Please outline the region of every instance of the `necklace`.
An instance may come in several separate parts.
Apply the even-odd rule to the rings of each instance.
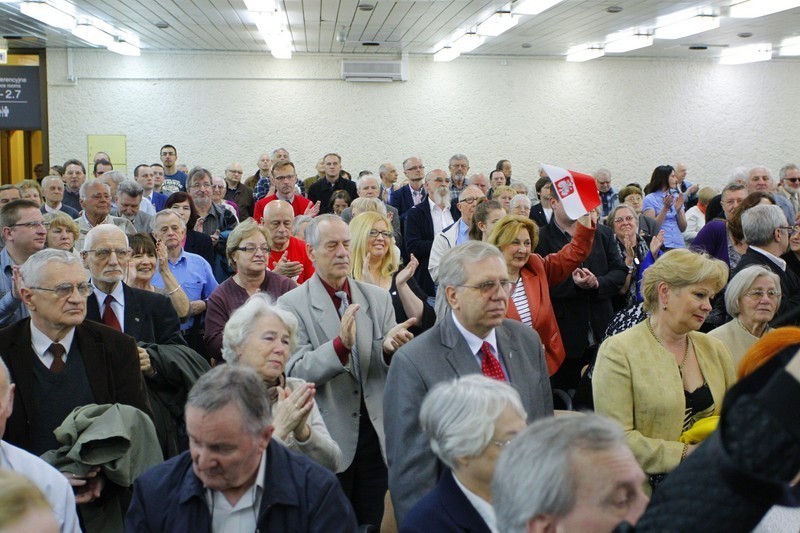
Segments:
[[[678,369],[681,376],[688,359],[689,350],[690,344],[690,340],[688,334],[686,336],[686,342],[685,349],[683,357],[681,361],[678,365]],[[645,320],[649,331],[658,343],[663,347],[667,349],[660,340],[654,331],[653,327],[652,327],[650,318],[649,317]]]

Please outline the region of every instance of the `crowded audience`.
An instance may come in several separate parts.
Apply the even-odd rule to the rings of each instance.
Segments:
[[[87,164],[73,158],[37,178],[0,186],[0,508],[0,529],[35,531],[124,531],[151,531],[529,531],[800,530],[800,423],[800,361],[797,329],[781,327],[800,324],[800,228],[794,224],[800,201],[800,169],[789,162],[776,175],[762,165],[737,169],[720,194],[701,180],[689,182],[685,163],[660,164],[648,175],[621,177],[602,167],[586,178],[593,196],[576,211],[562,183],[540,168],[522,168],[503,158],[488,173],[471,168],[465,153],[427,164],[416,155],[349,171],[339,153],[314,154],[315,168],[306,168],[283,147],[251,155],[249,170],[236,161],[215,170],[164,143],[157,163],[114,161],[103,151]],[[95,439],[113,432],[102,446],[103,461],[68,450]]]

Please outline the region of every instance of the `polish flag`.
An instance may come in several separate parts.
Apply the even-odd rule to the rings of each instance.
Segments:
[[[557,194],[563,204],[566,215],[571,219],[576,220],[602,203],[593,176],[541,163],[539,164],[553,183],[553,192]]]

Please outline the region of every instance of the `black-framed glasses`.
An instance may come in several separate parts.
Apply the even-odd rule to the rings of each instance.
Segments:
[[[778,228],[782,229],[787,231],[790,237],[791,236],[797,234],[800,230],[800,226],[794,225],[796,226],[788,226],[784,227],[782,226]]]
[[[82,251],[85,253],[94,253],[96,258],[102,260],[108,259],[113,252],[117,257],[119,259],[125,259],[130,257],[133,251],[129,248],[117,248],[115,249],[101,248],[99,249],[91,249]]]
[[[263,245],[257,246],[253,244],[248,244],[248,245],[237,247],[236,250],[244,252],[250,255],[254,255],[258,250],[265,254],[269,254],[270,250],[269,246]]]
[[[29,287],[30,289],[46,291],[55,293],[58,298],[62,298],[70,296],[76,289],[81,297],[87,297],[92,293],[93,287],[91,283],[87,282],[82,282],[77,284],[70,284],[66,283],[57,285],[53,288],[39,287]]]
[[[516,285],[514,282],[506,280],[502,281],[492,280],[494,281],[486,281],[477,285],[472,286],[470,285],[458,285],[458,287],[470,288],[479,290],[483,296],[488,296],[497,292],[498,286],[501,287],[504,292],[510,296],[514,292]]]
[[[40,227],[44,227],[45,229],[49,229],[50,223],[42,221],[30,221],[32,222],[17,223],[9,225],[9,227],[26,227],[32,229],[36,229]]]
[[[485,200],[485,199],[484,195],[480,197],[470,197],[460,200],[460,203],[464,203],[470,205],[471,205],[477,201],[478,202]]]
[[[379,236],[379,235],[383,237],[383,238],[387,240],[393,237],[393,236],[392,232],[375,230],[373,229],[374,230],[370,230],[368,234],[370,238],[375,238]]]

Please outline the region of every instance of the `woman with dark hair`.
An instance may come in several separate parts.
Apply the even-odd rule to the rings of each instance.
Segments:
[[[179,191],[172,194],[168,197],[165,203],[164,209],[172,209],[183,219],[186,225],[186,236],[183,245],[185,251],[199,255],[205,259],[213,268],[214,264],[214,250],[213,243],[210,237],[193,229],[199,216],[192,197],[186,192]]]
[[[152,238],[148,234],[139,233],[129,236],[129,246],[132,251],[132,256],[128,264],[126,283],[131,287],[163,294],[169,298],[179,317],[184,318],[188,316],[190,305],[189,299],[182,287],[169,268],[167,258],[167,250],[162,242],[154,243]],[[158,289],[150,283],[157,269],[163,281],[164,289]]]
[[[469,230],[469,240],[486,241],[494,226],[497,222],[507,214],[500,202],[493,200],[488,200],[479,204],[475,210]]]
[[[338,216],[341,216],[341,214],[346,208],[350,206],[352,200],[348,192],[344,190],[338,190],[333,193],[330,199],[330,212]]]
[[[644,199],[642,214],[655,219],[659,229],[664,231],[664,246],[666,250],[685,247],[682,233],[686,228],[686,220],[683,207],[684,203],[684,196],[679,190],[673,166],[668,165],[661,165],[654,169],[650,181],[643,191],[647,194]]]

